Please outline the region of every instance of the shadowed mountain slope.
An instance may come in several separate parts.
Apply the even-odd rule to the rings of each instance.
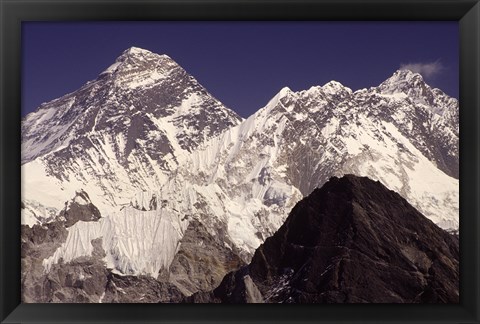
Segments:
[[[250,264],[238,271],[228,274],[217,289],[210,293],[198,293],[189,298],[188,302],[227,302],[314,303],[459,303],[459,248],[458,239],[440,228],[421,214],[399,195],[379,183],[366,178],[348,175],[341,178],[332,177],[321,189],[316,190],[296,205],[281,228],[257,249]]]

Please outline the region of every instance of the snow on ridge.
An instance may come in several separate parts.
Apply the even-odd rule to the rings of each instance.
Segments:
[[[321,87],[322,91],[329,94],[335,94],[344,91],[350,94],[352,93],[352,90],[339,82],[334,80],[328,82]]]
[[[278,93],[278,96],[281,97],[285,96],[290,93],[293,92],[288,86],[283,87]]]
[[[410,90],[419,90],[416,88],[412,88],[412,85],[425,85],[423,77],[419,73],[415,73],[409,70],[397,70],[392,76],[380,84],[377,88],[380,91],[386,93],[404,92],[407,91],[409,95],[415,94]]]
[[[77,193],[76,194],[72,201],[80,205],[86,205],[91,204],[91,202],[88,196],[84,190],[83,189],[75,192]]]
[[[154,53],[148,50],[136,47],[132,47],[122,52],[122,54],[116,58],[115,62],[102,72],[99,75],[100,77],[106,75],[110,75],[114,74],[119,71],[132,69],[136,65],[140,65],[145,64],[148,62],[155,62],[159,65],[163,65],[168,67],[172,69],[179,66],[176,62],[171,59],[168,55],[162,54],[162,55]],[[162,79],[159,77],[154,77],[155,73],[165,76],[165,73],[159,73],[157,69],[144,71],[152,74],[151,79]]]
[[[402,68],[395,71],[392,77],[407,79],[419,78],[423,81],[424,80],[422,75],[419,73],[406,68]]]
[[[134,46],[132,46],[123,51],[120,57],[130,55],[136,56],[134,55],[140,55],[153,56],[158,57],[171,59],[171,57],[166,54],[159,54],[146,49]]]
[[[457,179],[449,176],[440,170],[428,159],[391,123],[382,121],[380,126],[384,128],[384,142],[376,142],[372,134],[360,129],[356,131],[358,142],[362,148],[359,152],[367,151],[368,155],[361,158],[355,157],[337,172],[338,177],[348,173],[353,173],[359,176],[366,176],[374,180],[379,180],[390,189],[395,191],[405,198],[409,203],[440,227],[447,230],[458,229],[459,225],[459,183]],[[407,150],[403,152],[397,148],[399,144]],[[366,155],[360,152],[359,156]]]
[[[110,74],[114,73],[117,69],[122,63],[123,62],[115,62],[107,68],[107,69],[100,73],[100,75],[106,74]]]
[[[124,51],[123,53],[130,54],[152,54],[154,53],[150,51],[145,49],[133,46]]]
[[[58,213],[57,209],[49,207],[46,207],[40,203],[35,201],[27,200],[22,200],[21,217],[21,225],[27,225],[33,228],[33,225],[41,225],[44,223],[52,221]]]

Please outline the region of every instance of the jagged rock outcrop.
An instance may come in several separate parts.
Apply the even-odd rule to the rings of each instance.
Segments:
[[[258,302],[261,295],[260,301],[271,303],[459,303],[459,245],[458,238],[441,229],[421,214],[399,195],[379,183],[366,178],[348,175],[341,178],[333,177],[322,187],[298,203],[280,229],[257,249],[250,264],[238,271],[227,275],[218,288],[209,293],[199,293],[186,299],[187,302]]]
[[[203,224],[194,219],[190,223],[180,243],[180,247],[168,270],[163,273],[159,276],[159,280],[168,278],[168,281],[176,285],[186,296],[199,291],[209,291],[218,286],[225,275],[229,272],[238,269],[245,264],[241,258],[225,244],[221,237],[217,236],[213,236],[208,232]]]
[[[65,203],[65,208],[60,212],[59,217],[60,219],[65,220],[65,226],[69,227],[80,221],[88,222],[89,221],[96,221],[102,217],[98,209],[90,200],[89,196],[85,191],[81,190],[82,191],[77,191],[75,197],[70,201]]]

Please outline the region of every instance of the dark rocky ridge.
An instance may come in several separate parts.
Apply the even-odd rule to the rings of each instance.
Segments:
[[[459,303],[459,245],[458,238],[442,230],[421,214],[399,195],[379,183],[366,178],[348,175],[341,178],[332,177],[322,188],[315,191],[296,205],[281,228],[258,248],[250,264],[238,271],[228,274],[214,291],[207,293],[198,293],[184,300],[188,302],[221,302],[226,303],[249,302],[288,303]]]

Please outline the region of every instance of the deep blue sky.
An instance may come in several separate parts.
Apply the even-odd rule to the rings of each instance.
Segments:
[[[425,79],[431,85],[440,88],[450,95],[458,98],[458,46],[458,24],[454,22],[52,22],[23,22],[22,39],[22,116],[34,110],[43,102],[49,101],[77,89],[112,64],[122,51],[132,46],[141,47],[160,54],[167,54],[183,67],[222,102],[242,116],[247,117],[266,104],[282,87],[287,86],[296,92],[317,85],[322,85],[331,80],[338,81],[354,90],[378,85],[404,64],[411,64],[422,71]]]

